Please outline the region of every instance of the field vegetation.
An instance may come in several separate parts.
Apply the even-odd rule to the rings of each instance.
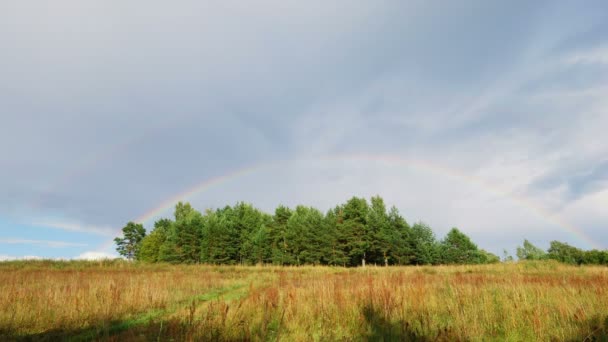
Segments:
[[[199,340],[222,341],[389,341],[396,340],[469,341],[581,341],[604,340],[608,338],[608,268],[601,266],[577,266],[561,264],[555,261],[530,261],[481,265],[359,267],[351,268],[320,266],[229,266],[150,264],[116,260],[95,262],[19,261],[0,263],[0,340],[54,341],[58,340],[147,341],[192,341]]]

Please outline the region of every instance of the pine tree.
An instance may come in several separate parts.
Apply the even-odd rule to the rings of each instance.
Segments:
[[[227,206],[216,211],[213,220],[208,220],[208,235],[213,237],[213,247],[211,250],[207,251],[210,262],[221,264],[235,264],[239,262],[240,240],[240,235],[236,221],[237,219],[234,211],[231,206]]]
[[[431,264],[435,264],[439,263],[439,254],[438,245],[433,232],[429,226],[421,222],[420,222],[413,225],[411,231],[411,242],[413,254],[412,263],[419,265]]]
[[[118,237],[114,239],[117,246],[116,250],[124,257],[129,260],[133,260],[137,258],[140,250],[142,240],[145,238],[146,232],[142,224],[137,224],[133,222],[128,222],[126,226],[122,229],[123,235],[122,239]]]
[[[389,224],[388,217],[383,199],[379,196],[371,197],[371,205],[368,212],[367,221],[367,230],[369,246],[367,256],[370,263],[381,264],[388,265],[389,255],[392,249],[395,238]]]
[[[406,220],[400,215],[398,210],[396,207],[392,207],[388,214],[387,220],[388,222],[386,231],[382,233],[383,253],[387,253],[388,259],[392,259],[393,264],[404,265],[409,264],[413,258],[412,243],[411,239],[412,232]],[[390,262],[391,260],[387,260],[385,261]]]
[[[271,256],[273,264],[281,265],[292,264],[293,262],[287,252],[287,241],[286,237],[287,223],[293,212],[287,207],[281,205],[276,208],[275,211],[270,228],[269,237],[271,244]]]
[[[441,243],[442,259],[443,263],[448,264],[471,264],[482,263],[482,257],[477,246],[473,243],[469,237],[456,228],[452,228]]]
[[[367,230],[367,217],[369,208],[366,200],[363,198],[352,197],[344,206],[344,220],[341,225],[340,229],[346,238],[346,243],[347,253],[350,258],[349,263],[350,266],[362,265],[365,266],[367,255],[369,251],[371,237]]]
[[[349,258],[347,254],[347,235],[342,229],[344,220],[343,217],[343,210],[341,206],[338,206],[333,209],[328,211],[324,219],[324,226],[327,233],[328,249],[326,259],[327,265],[346,266],[349,262]]]
[[[203,222],[201,213],[193,209],[189,203],[184,203],[180,202],[176,205],[174,214],[175,220],[168,230],[165,242],[162,245],[159,250],[159,261],[175,263],[198,263],[200,260],[200,247],[202,235],[202,228]]]

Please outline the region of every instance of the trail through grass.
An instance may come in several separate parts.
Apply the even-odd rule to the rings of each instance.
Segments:
[[[246,295],[247,291],[242,291],[246,284],[237,284],[217,289],[204,294],[198,295],[183,301],[176,303],[169,308],[161,310],[152,310],[123,321],[111,323],[109,326],[99,329],[93,328],[78,335],[69,337],[69,341],[90,341],[101,337],[108,338],[113,335],[133,328],[137,326],[148,325],[161,321],[168,316],[188,307],[192,305],[198,305],[204,302],[215,300],[220,300],[229,301],[241,298]]]

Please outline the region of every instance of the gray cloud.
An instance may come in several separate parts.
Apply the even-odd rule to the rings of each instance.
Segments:
[[[324,3],[320,2],[292,3],[269,1],[250,6],[230,2],[216,3],[189,1],[169,5],[158,2],[97,2],[63,1],[48,5],[11,2],[0,5],[0,75],[1,122],[0,129],[0,192],[0,215],[43,222],[58,217],[81,227],[118,227],[194,184],[252,164],[342,154],[391,154],[413,159],[423,159],[492,184],[512,196],[524,196],[550,211],[567,211],[573,204],[605,189],[608,147],[601,143],[608,120],[604,97],[608,75],[606,47],[606,6],[601,2],[576,3],[526,2],[505,5],[474,1],[455,4],[423,2]],[[444,228],[451,218],[455,224],[474,227],[501,225],[489,219],[474,219],[488,199],[467,187],[448,185],[441,201],[425,196],[423,186],[402,195],[379,182],[362,192],[386,194],[405,209]],[[353,194],[348,187],[376,175],[378,170],[361,171],[360,164],[348,170],[333,164],[334,171],[325,170],[306,183],[318,184],[318,190],[310,195],[298,184],[302,177],[288,177],[277,192],[284,201],[308,201],[322,206],[330,205],[314,196],[338,202]],[[197,199],[203,206],[225,205],[224,200],[247,199],[264,206],[280,200],[261,186],[288,171],[273,168],[268,179],[258,174],[256,191],[246,193],[244,184],[217,190],[213,198]],[[384,176],[391,184],[404,177],[397,172]],[[535,226],[542,226],[524,213],[516,217]],[[601,217],[589,225],[588,234],[596,233]],[[498,214],[506,203],[485,210]],[[418,198],[416,205],[400,196]],[[422,175],[409,174],[415,184]],[[479,238],[489,242],[492,237],[480,234]],[[477,193],[469,199],[461,193]]]

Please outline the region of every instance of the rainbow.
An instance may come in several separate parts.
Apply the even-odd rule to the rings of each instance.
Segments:
[[[60,177],[53,179],[45,189],[46,192],[52,192],[85,175],[103,162],[108,160],[125,151],[134,144],[140,142],[147,137],[166,128],[167,122],[161,122],[154,125],[149,129],[144,131],[136,132],[124,140],[102,146],[101,150],[88,153],[84,158],[80,159],[69,168],[67,172],[60,175]],[[40,207],[41,201],[43,197],[38,197],[29,204],[33,207]]]
[[[393,155],[377,155],[358,154],[354,155],[341,155],[316,158],[310,160],[334,162],[382,162],[417,168],[425,171],[429,171],[442,176],[462,181],[481,188],[496,196],[506,198],[524,209],[548,222],[557,226],[570,233],[593,248],[602,249],[595,241],[578,228],[557,215],[543,208],[529,199],[509,192],[496,186],[489,184],[478,178],[464,173],[458,170],[442,166],[425,160],[405,158]],[[251,165],[228,173],[224,175],[207,179],[182,192],[168,198],[155,207],[138,217],[135,222],[145,224],[169,211],[180,201],[186,201],[205,192],[211,188],[259,171],[283,164],[298,162],[298,159],[272,161]],[[113,240],[103,244],[99,250],[104,251],[112,246]],[[117,236],[121,234],[118,230]]]

